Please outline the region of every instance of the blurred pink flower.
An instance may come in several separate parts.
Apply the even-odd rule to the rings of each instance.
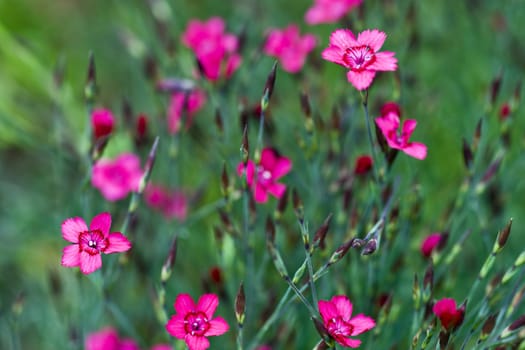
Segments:
[[[424,257],[430,257],[432,253],[439,245],[443,238],[442,234],[438,233],[432,233],[424,239],[422,243],[420,248],[421,252]]]
[[[91,114],[91,124],[93,132],[94,139],[97,140],[112,133],[115,124],[115,120],[110,110],[104,109],[94,109]]]
[[[300,36],[299,29],[296,25],[291,24],[286,28],[282,30],[276,29],[272,29],[269,33],[264,46],[264,52],[268,55],[278,58],[281,63],[284,70],[291,73],[296,73],[300,71],[304,64],[308,53],[314,49],[316,42],[314,35],[310,34],[306,34],[302,37]]]
[[[362,3],[362,0],[314,0],[314,5],[308,9],[305,15],[305,22],[311,25],[323,23],[331,23],[336,22]]]
[[[410,156],[422,160],[426,158],[427,154],[427,148],[424,144],[416,142],[409,142],[408,140],[415,129],[417,124],[417,120],[409,119],[404,121],[401,133],[400,135],[398,131],[400,124],[400,116],[393,111],[390,111],[385,114],[375,119],[375,121],[385,138],[389,146],[394,149],[398,149]]]
[[[196,306],[190,295],[186,294],[179,294],[176,299],[174,305],[176,312],[166,324],[166,329],[169,334],[179,339],[184,339],[189,349],[190,350],[203,350],[211,346],[207,337],[221,335],[228,331],[229,327],[226,321],[220,317],[213,318],[213,315],[218,305],[219,301],[217,295],[213,294],[205,294],[201,296]]]
[[[168,129],[171,134],[175,134],[180,130],[182,122],[182,117],[186,112],[186,130],[190,127],[193,115],[203,106],[206,100],[206,96],[204,92],[200,90],[194,90],[188,93],[182,92],[176,92],[171,95],[171,100],[168,109]]]
[[[272,350],[272,348],[270,346],[266,345],[263,345],[259,346],[255,349],[258,350]]]
[[[502,121],[508,118],[511,113],[511,109],[509,103],[505,102],[501,107],[499,113],[500,120]]]
[[[433,312],[440,320],[442,326],[445,330],[449,331],[454,329],[461,325],[463,321],[466,307],[463,305],[459,308],[457,308],[455,300],[450,298],[443,298],[435,303],[433,307]]]
[[[144,195],[144,198],[147,204],[153,208],[162,212],[167,220],[175,218],[182,222],[186,217],[188,208],[186,196],[182,192],[173,190],[173,192],[163,187],[156,185],[150,183],[146,188]]]
[[[110,327],[106,327],[97,332],[92,333],[87,336],[85,343],[85,350],[138,350],[140,349],[136,343],[131,339],[120,339],[117,331]]]
[[[157,344],[152,347],[151,350],[173,350],[173,347],[171,345],[165,344]]]
[[[375,321],[371,318],[362,314],[361,313],[351,318],[353,306],[349,299],[345,295],[334,296],[330,301],[320,300],[318,302],[318,308],[322,318],[324,326],[332,338],[333,337],[341,346],[355,348],[360,346],[361,341],[357,339],[352,339],[348,337],[358,335],[371,329],[375,326]]]
[[[127,251],[131,248],[131,244],[127,238],[120,232],[114,232],[110,233],[111,217],[109,213],[105,212],[99,214],[93,218],[88,229],[84,220],[79,217],[69,218],[64,221],[61,226],[63,238],[74,244],[64,247],[61,261],[61,265],[67,267],[80,267],[80,271],[85,274],[90,274],[102,266],[101,252],[107,254]]]
[[[347,76],[348,81],[358,90],[365,90],[370,86],[375,76],[377,71],[395,71],[397,68],[397,59],[394,57],[395,53],[386,51],[382,52],[378,52],[382,46],[386,38],[386,34],[376,29],[370,30],[366,30],[358,34],[357,39],[351,31],[347,29],[338,29],[331,33],[329,47],[322,52],[322,57],[327,60],[343,66],[348,69]]]
[[[206,21],[202,22],[197,20],[191,20],[182,36],[182,40],[183,44],[192,49],[197,59],[201,65],[204,73],[207,79],[214,81],[222,77],[229,78],[239,66],[241,62],[241,56],[237,53],[238,45],[238,38],[232,34],[225,32],[225,27],[223,19],[215,16]]]
[[[140,161],[139,157],[131,153],[123,153],[114,160],[102,159],[96,162],[93,167],[91,180],[93,187],[97,188],[108,201],[115,201],[125,198],[131,191],[137,191],[143,172],[140,167]]]
[[[357,158],[355,162],[354,169],[354,173],[357,175],[363,175],[369,172],[372,168],[373,164],[373,160],[370,156],[366,155],[362,155]]]
[[[245,171],[246,173],[246,179],[248,186],[253,187],[255,201],[259,203],[265,203],[268,199],[268,192],[277,198],[280,198],[284,193],[286,189],[286,185],[277,182],[281,177],[285,175],[291,170],[292,166],[291,160],[285,157],[281,157],[276,151],[270,148],[264,148],[261,154],[260,164],[256,166],[254,162],[250,160],[246,163],[246,169],[242,163],[238,164],[237,171],[238,175],[242,177]]]

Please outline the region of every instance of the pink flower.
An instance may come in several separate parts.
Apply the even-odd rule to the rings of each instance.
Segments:
[[[176,299],[174,305],[176,312],[166,324],[166,329],[169,334],[179,339],[184,339],[189,349],[190,350],[203,350],[211,346],[207,337],[220,335],[228,331],[229,327],[225,320],[220,317],[212,318],[219,302],[218,297],[214,294],[202,294],[196,306],[190,295],[186,294],[179,294]]]
[[[191,20],[182,36],[183,44],[192,49],[196,57],[202,66],[203,72],[208,79],[214,81],[224,76],[229,78],[241,63],[241,57],[237,53],[238,45],[238,41],[237,37],[229,33],[225,33],[225,28],[224,21],[218,17],[212,17],[207,21],[203,22],[196,20]]]
[[[443,298],[435,303],[433,307],[433,313],[439,318],[443,328],[448,331],[453,330],[462,324],[464,317],[466,307],[463,305],[459,308],[456,307],[456,303],[454,299],[448,298]]]
[[[248,186],[253,187],[255,201],[259,203],[265,203],[268,199],[268,192],[277,198],[280,198],[284,193],[286,189],[286,185],[277,182],[277,180],[288,173],[292,167],[292,163],[290,159],[278,155],[276,151],[270,148],[266,148],[262,150],[260,164],[256,166],[254,162],[250,160],[247,162],[246,169],[242,163],[238,165],[237,171],[238,175],[242,177],[246,171],[246,179]]]
[[[354,173],[357,175],[363,175],[369,172],[372,168],[373,164],[373,160],[370,156],[366,155],[365,155],[358,157],[355,162],[354,169]]]
[[[102,265],[101,253],[109,254],[128,251],[131,247],[129,240],[120,232],[114,232],[110,233],[111,217],[109,213],[105,212],[99,214],[93,218],[88,229],[84,220],[80,217],[68,218],[62,224],[62,238],[74,244],[64,247],[61,262],[62,266],[69,267],[80,267],[80,271],[85,274],[89,274],[100,268]]]
[[[311,34],[306,34],[302,37],[300,36],[299,29],[297,26],[293,24],[282,30],[276,29],[271,30],[264,46],[264,51],[267,55],[277,57],[282,65],[284,70],[291,73],[298,73],[304,65],[307,54],[315,47],[316,42],[315,37]]]
[[[375,76],[377,71],[395,71],[397,68],[397,59],[394,57],[395,53],[386,51],[382,52],[378,52],[382,46],[386,38],[386,34],[376,29],[363,31],[355,38],[354,34],[349,29],[338,29],[331,34],[329,47],[322,52],[322,57],[327,60],[343,66],[348,69],[347,78],[357,90],[366,90],[371,84]]]
[[[105,198],[110,201],[115,201],[125,198],[131,191],[137,191],[143,172],[140,167],[140,159],[135,154],[129,153],[124,153],[117,157],[114,161],[106,159],[102,159],[95,163],[92,170],[92,176],[91,181],[93,186],[98,189]]]
[[[94,139],[97,140],[112,133],[114,126],[115,120],[110,110],[104,109],[94,109],[91,114],[91,124],[93,132]]]
[[[349,299],[343,295],[335,296],[329,301],[319,300],[318,307],[320,313],[325,327],[328,332],[341,346],[355,348],[361,344],[361,341],[357,339],[351,339],[350,336],[355,336],[371,329],[375,326],[375,321],[371,318],[362,314],[357,315],[351,318],[353,306]]]
[[[85,344],[85,349],[88,350],[139,350],[138,345],[131,339],[119,339],[118,333],[112,327],[107,327],[97,332],[89,334],[86,339]]]
[[[309,8],[305,15],[305,22],[311,25],[323,23],[332,23],[337,21],[343,17],[356,7],[362,3],[362,0],[315,0],[313,6]]]
[[[397,133],[400,125],[400,120],[399,115],[391,111],[375,119],[377,125],[384,136],[388,144],[392,148],[401,150],[409,156],[422,160],[426,158],[427,152],[427,148],[424,144],[416,142],[407,142],[415,129],[417,124],[417,120],[409,119],[404,121],[401,134]]]
[[[504,103],[501,107],[499,112],[500,120],[502,121],[508,118],[511,113],[511,109],[509,103]]]
[[[171,350],[174,348],[170,345],[166,344],[156,344],[150,349],[153,350]]]
[[[186,218],[188,207],[186,197],[181,191],[172,191],[168,190],[163,187],[151,184],[149,184],[146,188],[144,195],[145,200],[148,205],[157,210],[161,211],[165,218],[169,220],[175,218],[182,222]]]
[[[186,129],[191,125],[193,115],[202,108],[206,100],[206,96],[204,92],[200,90],[194,90],[188,93],[182,92],[176,92],[172,94],[170,104],[168,108],[168,128],[170,133],[173,134],[177,133],[181,127],[183,114],[187,112]]]
[[[426,237],[422,243],[420,248],[421,252],[424,257],[430,257],[433,251],[436,250],[442,241],[443,237],[443,235],[439,233],[433,233]]]

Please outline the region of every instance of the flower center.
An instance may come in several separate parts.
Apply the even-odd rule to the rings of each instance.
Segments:
[[[105,250],[108,246],[108,242],[100,230],[94,230],[92,231],[88,231],[80,233],[79,240],[80,250],[89,253],[90,255],[94,255],[99,254]]]
[[[343,60],[347,65],[351,69],[355,71],[361,71],[371,64],[375,61],[375,51],[368,46],[358,46],[356,47],[347,48],[343,56]]]
[[[257,169],[258,182],[263,185],[265,185],[271,182],[272,178],[272,173],[261,166],[258,166]]]
[[[210,325],[207,316],[202,312],[191,312],[186,315],[184,322],[184,326],[186,333],[193,335],[200,336],[204,336],[205,332],[209,329]]]
[[[336,318],[335,317],[328,321],[327,329],[330,334],[334,336],[350,336],[353,330],[353,326],[350,324],[342,320],[340,316]]]

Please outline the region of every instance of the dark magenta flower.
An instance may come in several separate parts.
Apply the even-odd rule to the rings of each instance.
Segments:
[[[311,34],[300,35],[299,28],[293,24],[282,30],[278,29],[272,29],[269,33],[264,46],[264,52],[268,55],[278,58],[284,70],[291,73],[296,73],[300,71],[305,63],[306,57],[314,48],[316,43],[315,37]]]
[[[206,96],[204,92],[200,90],[194,90],[188,93],[184,92],[176,92],[172,94],[168,110],[168,129],[171,134],[177,133],[180,129],[182,125],[182,119],[184,112],[186,115],[185,125],[187,130],[190,126],[194,115],[198,110],[200,110],[206,101]]]
[[[84,220],[79,217],[70,218],[65,220],[62,224],[62,238],[74,244],[64,247],[61,262],[62,266],[69,267],[80,267],[80,271],[85,274],[89,274],[99,269],[102,265],[101,253],[109,254],[113,253],[124,252],[131,248],[131,244],[127,238],[120,232],[114,232],[110,233],[111,217],[109,213],[105,212],[99,214],[93,218],[88,229]]]
[[[239,164],[237,170],[238,175],[242,177],[246,171],[246,179],[248,186],[252,187],[254,194],[255,201],[259,203],[265,203],[268,199],[268,193],[280,199],[286,190],[286,185],[276,182],[282,177],[288,173],[292,167],[292,163],[290,159],[281,156],[274,150],[270,148],[264,148],[261,154],[260,165],[255,165],[254,161],[248,160],[246,167],[241,163]]]
[[[217,295],[213,294],[203,294],[196,305],[190,295],[186,294],[179,294],[176,299],[174,305],[176,312],[171,318],[166,325],[166,329],[169,334],[179,339],[185,340],[189,350],[204,350],[211,346],[207,337],[221,335],[228,331],[229,327],[225,320],[220,317],[213,318],[213,315],[218,305],[219,301]]]
[[[443,238],[443,235],[439,233],[432,233],[424,239],[422,243],[420,248],[421,252],[424,257],[430,257],[433,251],[437,249]]]
[[[174,218],[182,221],[187,217],[188,205],[186,197],[183,192],[175,190],[170,190],[158,185],[150,184],[146,188],[144,195],[145,202],[153,208],[160,211],[168,221]]]
[[[345,347],[357,348],[361,345],[361,340],[349,338],[351,336],[355,336],[367,331],[375,327],[375,321],[371,318],[362,314],[352,317],[353,305],[345,295],[333,296],[330,301],[319,300],[318,304],[318,308],[322,318],[324,326],[328,333],[341,345]]]
[[[373,158],[367,155],[362,155],[356,159],[354,167],[354,174],[359,175],[363,175],[367,173],[371,170],[373,165]]]
[[[91,124],[93,132],[94,139],[97,140],[112,133],[115,124],[115,120],[110,110],[104,109],[94,109],[91,114]]]
[[[139,346],[131,339],[120,339],[118,334],[116,330],[110,327],[106,327],[97,332],[91,333],[86,337],[85,346],[85,350],[140,350]]]
[[[397,68],[397,59],[394,57],[395,53],[386,51],[382,52],[378,52],[386,39],[386,34],[376,29],[370,30],[366,30],[358,34],[357,39],[354,35],[353,32],[347,29],[337,29],[330,35],[330,44],[322,53],[322,57],[327,60],[343,66],[348,69],[347,76],[348,81],[358,90],[365,90],[370,86],[375,76],[377,71],[395,71]]]
[[[433,312],[440,320],[442,326],[445,330],[450,331],[460,326],[463,321],[465,312],[465,305],[463,305],[459,308],[457,308],[455,299],[450,298],[443,298],[435,303],[433,307]]]

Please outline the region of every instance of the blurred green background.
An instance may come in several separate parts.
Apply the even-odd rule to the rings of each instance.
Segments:
[[[327,123],[333,106],[344,101],[360,101],[357,92],[347,83],[342,68],[320,60],[320,51],[327,46],[330,32],[342,24],[307,26],[302,18],[311,1],[169,1],[167,5],[159,1],[78,1],[0,0],[0,238],[0,348],[9,348],[13,331],[20,332],[23,348],[65,348],[78,343],[79,334],[71,334],[68,323],[86,312],[92,312],[88,328],[93,331],[103,311],[76,309],[62,300],[72,293],[89,306],[96,297],[80,290],[88,283],[69,279],[73,271],[59,267],[61,250],[65,243],[60,236],[60,223],[67,217],[82,215],[88,221],[97,210],[125,211],[126,203],[107,205],[98,196],[92,199],[99,209],[85,210],[80,185],[84,170],[77,157],[88,149],[88,121],[83,95],[89,51],[95,54],[99,92],[96,105],[111,108],[123,123],[121,108],[123,99],[129,101],[136,113],[143,112],[162,121],[166,101],[156,95],[145,73],[145,57],[155,58],[161,76],[191,77],[193,62],[188,50],[180,44],[180,36],[190,18],[206,19],[216,15],[224,18],[230,31],[236,33],[246,30],[246,48],[243,53],[244,61],[235,78],[246,98],[252,103],[257,102],[273,59],[257,53],[268,29],[298,23],[302,31],[315,33],[318,44],[303,72],[295,76],[279,70],[273,106],[273,120],[278,126],[282,149],[296,142],[283,136],[303,123],[297,96],[302,91],[308,91],[315,113]],[[411,181],[417,176],[424,204],[422,219],[412,232],[414,240],[407,243],[407,254],[415,254],[423,234],[442,229],[442,214],[455,197],[465,173],[461,152],[462,138],[471,141],[478,120],[485,114],[483,129],[489,149],[497,150],[500,125],[498,111],[502,104],[510,100],[525,71],[525,5],[521,0],[417,1],[365,1],[362,14],[351,13],[351,29],[379,28],[389,35],[383,49],[396,52],[400,68],[397,74],[381,74],[370,93],[371,115],[376,116],[383,101],[395,99],[401,103],[405,117],[418,119],[418,127],[412,139],[427,144],[430,156],[422,163],[400,155],[395,168],[401,174],[412,174],[402,179],[408,196]],[[517,104],[512,116],[511,142],[497,175],[496,197],[487,197],[483,208],[469,219],[475,234],[480,224],[493,232],[513,216],[516,229],[508,248],[515,256],[525,242],[520,229],[525,211],[524,107]],[[215,256],[210,230],[217,216],[207,216],[187,231],[202,231],[207,243],[189,242],[189,250],[182,254],[180,269],[195,269],[195,275],[179,282],[198,293],[199,279],[212,264],[205,259]],[[201,204],[218,197],[218,182],[222,160],[216,157],[209,169],[215,166],[218,170],[205,175],[197,163],[178,173],[180,183],[188,182],[205,192]],[[213,107],[208,103],[192,136],[197,148],[188,151],[181,146],[181,157],[186,160],[206,158],[206,146],[198,143],[213,119]],[[494,107],[488,103],[491,82],[501,73],[501,90]],[[229,101],[226,117],[237,124],[236,101]],[[148,287],[135,292],[145,308],[149,307]],[[483,238],[468,254],[474,256],[493,241]],[[310,207],[307,212],[313,221],[320,222],[325,215]],[[166,223],[155,226],[156,231],[175,231],[176,223]],[[113,153],[126,149],[130,141],[115,141]],[[160,36],[156,20],[165,18],[164,39]],[[237,154],[233,151],[227,162],[233,174]],[[497,212],[490,211],[490,202],[500,201],[503,209]],[[481,174],[492,159],[477,161],[478,170]],[[191,251],[202,252],[202,259],[191,263]],[[55,347],[64,335],[76,341]],[[149,269],[158,272],[163,259],[157,259]],[[164,127],[158,122],[151,131],[161,133]],[[358,107],[351,116],[362,119],[362,112]],[[228,150],[238,150],[238,142],[233,140]],[[128,280],[124,287],[132,288],[138,281]],[[146,326],[138,332],[144,334],[154,326]],[[351,141],[348,153],[356,155]],[[162,248],[167,240],[152,245]],[[143,254],[144,260],[158,253]],[[357,149],[366,152],[366,142]],[[291,177],[300,183],[300,174]],[[161,217],[146,219],[149,224]],[[158,171],[169,171],[161,164]]]

